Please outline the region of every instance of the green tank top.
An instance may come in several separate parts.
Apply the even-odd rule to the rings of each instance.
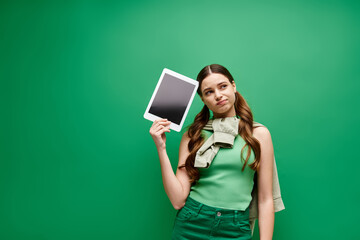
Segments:
[[[255,156],[253,151],[252,151],[246,167],[243,172],[242,169],[244,163],[239,156],[242,148],[246,143],[239,134],[234,140],[233,148],[221,148],[213,160],[209,168],[199,168],[200,174],[200,178],[196,184],[191,187],[189,196],[194,199],[204,204],[214,207],[236,210],[245,210],[249,205],[252,199],[251,193],[253,188],[254,182],[253,180],[255,171],[250,168],[249,165],[254,162]],[[203,130],[203,134],[206,140],[212,133],[211,131]],[[247,150],[245,147],[243,155],[245,160],[247,155]]]

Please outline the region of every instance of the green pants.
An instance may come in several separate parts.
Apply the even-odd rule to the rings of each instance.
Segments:
[[[184,207],[177,211],[172,234],[172,240],[198,240],[215,239],[219,240],[224,239],[236,239],[247,240],[252,239],[252,234],[249,221],[249,207],[245,211],[237,210],[232,210],[212,207],[201,203],[188,196]]]

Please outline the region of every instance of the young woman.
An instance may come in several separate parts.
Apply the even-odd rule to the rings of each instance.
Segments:
[[[265,126],[254,127],[252,113],[247,103],[236,89],[236,85],[232,76],[226,68],[217,64],[205,66],[198,74],[199,87],[197,92],[204,104],[202,111],[196,116],[192,124],[184,134],[180,142],[178,167],[175,175],[172,169],[166,150],[166,139],[165,132],[170,132],[169,126],[170,122],[166,119],[156,120],[150,128],[150,133],[156,145],[160,161],[164,188],[174,208],[178,210],[175,221],[171,239],[252,239],[252,233],[249,222],[249,206],[252,199],[251,195],[255,179],[257,183],[257,203],[260,240],[272,239],[274,223],[274,207],[272,187],[273,175],[273,161],[274,157],[273,148],[270,132]]]

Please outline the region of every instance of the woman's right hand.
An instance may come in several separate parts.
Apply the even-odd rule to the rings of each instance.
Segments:
[[[165,149],[166,147],[166,137],[165,132],[170,132],[170,124],[171,122],[166,119],[157,119],[159,120],[155,120],[152,125],[149,132],[153,139],[158,150],[162,148]]]

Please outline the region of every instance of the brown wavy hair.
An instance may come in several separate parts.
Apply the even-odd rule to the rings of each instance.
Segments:
[[[241,150],[241,159],[244,163],[242,170],[243,172],[253,149],[255,156],[255,161],[249,165],[253,170],[258,171],[260,163],[260,155],[261,153],[259,140],[252,136],[253,132],[253,116],[250,108],[245,100],[237,90],[235,96],[235,107],[236,115],[240,118],[238,131],[240,136],[243,138],[246,143]],[[189,127],[187,133],[190,140],[188,144],[188,149],[190,153],[184,164],[178,167],[179,169],[184,167],[190,177],[190,183],[193,185],[199,180],[200,176],[199,169],[193,166],[194,164],[196,153],[200,148],[204,142],[204,137],[202,134],[202,130],[207,123],[210,117],[210,111],[206,105],[204,105],[203,109],[196,115],[193,123]],[[197,92],[201,97],[201,85],[203,80],[212,73],[216,73],[224,75],[231,83],[235,81],[229,71],[224,66],[217,64],[212,64],[204,67],[199,73],[196,80],[200,83]],[[247,155],[245,160],[242,155],[246,148]]]

